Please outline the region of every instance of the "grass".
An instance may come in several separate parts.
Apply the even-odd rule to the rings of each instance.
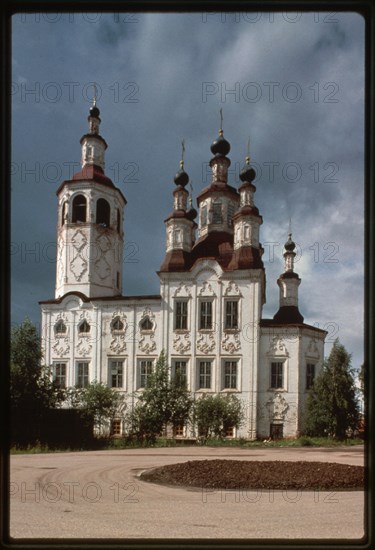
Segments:
[[[230,439],[210,438],[204,441],[199,442],[199,446],[218,447],[238,447],[245,448],[268,447],[326,447],[363,445],[364,441],[358,438],[339,440],[332,438],[314,437],[302,436],[296,439],[286,439],[267,442],[260,440],[251,441],[244,439]],[[11,447],[11,454],[31,454],[61,452],[71,452],[95,450],[107,450],[133,448],[156,448],[185,446],[184,440],[177,440],[173,439],[159,438],[152,444],[133,441],[127,443],[121,438],[116,439],[105,439],[97,442],[93,447],[79,448],[73,448],[69,447],[63,448],[54,448],[44,444],[30,445],[26,447]],[[189,444],[194,445],[194,443]]]

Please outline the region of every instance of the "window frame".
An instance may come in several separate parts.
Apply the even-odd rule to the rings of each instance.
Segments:
[[[175,379],[177,375],[177,369],[185,368],[184,369],[184,371],[180,378],[181,384],[182,385],[184,385],[187,389],[188,385],[188,361],[185,359],[174,359],[173,362],[173,378]],[[185,363],[182,366],[181,363]]]
[[[110,228],[111,220],[111,207],[109,202],[103,197],[99,197],[96,202],[95,217],[95,223],[103,227]]]
[[[206,298],[200,298],[199,301],[198,316],[199,314],[198,323],[199,330],[204,331],[212,331],[214,328],[214,299],[210,297]],[[211,304],[211,313],[203,312],[203,304],[207,305],[207,304]],[[211,321],[210,326],[208,326],[207,319],[210,315]],[[203,323],[203,319],[206,321]]]
[[[275,390],[285,390],[285,364],[286,364],[285,360],[273,359],[270,364],[270,389]],[[279,370],[281,365],[281,371],[273,373],[274,365],[278,365]],[[281,385],[275,384],[272,382],[278,382],[280,379],[281,376]]]
[[[53,362],[53,383],[58,387],[64,390],[67,386],[67,362],[63,361],[55,361],[57,362]],[[57,368],[62,369],[60,368],[64,367],[64,375],[60,374],[62,373],[57,374]],[[62,385],[60,381],[57,381],[63,378],[64,382]]]
[[[81,193],[77,193],[72,199],[72,223],[87,223],[88,211],[87,204],[87,200],[86,196]],[[84,199],[84,203],[79,204],[77,203],[78,199]]]
[[[240,325],[239,312],[240,314],[239,302],[239,298],[224,298],[224,331],[235,331],[239,330]],[[236,304],[236,309],[235,313],[232,312],[228,313],[227,308],[229,304]],[[235,316],[235,324],[232,320],[229,327],[228,324],[228,315],[230,319]]]
[[[120,418],[114,418],[111,420],[110,429],[110,435],[113,437],[119,437],[121,436],[123,432],[123,428],[122,419]]]
[[[222,391],[239,391],[239,359],[223,359],[222,370]],[[228,376],[230,381],[234,375],[235,382],[234,386],[225,384]],[[235,367],[235,373],[232,372],[228,373],[226,372],[227,364],[230,364],[230,368]]]
[[[112,389],[117,389],[121,390],[125,389],[124,385],[125,379],[124,359],[115,357],[117,358],[109,358],[108,372],[109,376],[109,387]],[[113,373],[113,367],[116,365],[117,370],[119,367],[118,363],[121,364],[121,373]],[[114,377],[116,377],[117,382],[114,386]],[[118,384],[119,377],[121,377],[121,384]]]
[[[140,332],[143,333],[149,333],[153,331],[154,327],[154,323],[151,319],[149,315],[147,315],[141,319],[139,323]],[[152,328],[143,328],[142,324],[146,322],[147,321],[150,323],[151,327]]]
[[[189,311],[189,305],[188,307],[189,299],[175,299],[174,306],[174,330],[179,331],[188,331]],[[182,311],[178,312],[179,305],[184,305],[186,309],[186,312]],[[186,326],[177,326],[180,324]],[[179,320],[181,321],[179,324]]]
[[[213,383],[213,359],[198,359],[197,364],[197,391],[204,390],[213,391],[212,387]],[[209,381],[209,385],[207,385],[207,381],[205,383],[205,385],[202,385],[202,380],[206,380],[207,380],[207,377]],[[207,367],[209,367],[209,372],[207,372]],[[204,372],[201,371],[203,366]]]
[[[76,387],[81,388],[87,388],[90,382],[90,369],[89,365],[90,365],[89,361],[77,361],[76,366]],[[80,368],[82,368],[83,367],[87,367],[87,375],[86,373],[80,374]],[[80,381],[80,377],[83,377],[83,382],[85,382],[85,378],[86,379],[86,383],[82,383],[81,385]]]
[[[87,319],[84,319],[79,323],[78,328],[78,332],[81,336],[82,335],[90,334],[91,330],[91,326]],[[82,330],[83,326],[84,327],[88,326],[88,330]]]
[[[147,378],[153,374],[154,370],[154,359],[145,358],[141,358],[139,359],[138,360],[138,385],[137,389],[145,389],[147,386]],[[146,363],[145,368],[151,370],[148,372],[142,372],[142,363]],[[141,382],[145,382],[144,384]]]
[[[315,363],[310,362],[306,363],[306,372],[305,389],[309,391],[312,387],[315,379],[316,373],[316,363]],[[309,367],[312,367],[312,376],[309,368]]]

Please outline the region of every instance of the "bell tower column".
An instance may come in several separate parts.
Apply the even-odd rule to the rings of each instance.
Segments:
[[[72,179],[63,182],[58,189],[57,260],[55,297],[60,298],[70,291],[81,292],[87,297],[115,296],[122,294],[122,264],[124,238],[123,225],[124,210],[126,200],[122,193],[104,173],[106,142],[99,133],[100,119],[95,99],[88,116],[89,130],[81,139],[81,160],[82,170],[74,175]]]

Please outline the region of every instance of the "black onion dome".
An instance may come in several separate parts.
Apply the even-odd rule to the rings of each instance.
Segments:
[[[174,181],[177,186],[179,185],[183,187],[185,187],[189,181],[189,177],[187,173],[181,168],[174,178]]]
[[[215,140],[214,141],[211,146],[211,152],[215,155],[226,156],[229,152],[231,148],[231,147],[228,141],[221,135],[219,135],[219,137]]]
[[[187,218],[190,220],[195,220],[198,214],[197,210],[193,207],[192,207],[188,210],[187,214]]]
[[[95,105],[90,108],[90,116],[98,118],[100,114],[100,112],[98,108],[97,109],[96,105]]]
[[[256,173],[254,169],[248,165],[244,165],[246,166],[241,170],[240,174],[240,178],[242,182],[250,182],[250,183],[255,179],[256,175]]]
[[[286,242],[284,246],[287,251],[290,252],[294,251],[294,250],[296,246],[294,242],[293,242],[291,238],[291,234],[289,234],[288,241]]]

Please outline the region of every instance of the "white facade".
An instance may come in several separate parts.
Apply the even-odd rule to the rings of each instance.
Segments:
[[[262,219],[254,203],[255,186],[250,182],[255,177],[249,163],[241,173],[242,184],[239,190],[227,185],[227,171],[230,161],[226,156],[230,147],[221,133],[212,146],[212,182],[198,197],[198,212],[187,206],[187,175],[182,168],[175,178],[174,209],[166,221],[166,256],[158,274],[160,279],[160,296],[122,296],[123,213],[126,201],[122,194],[103,173],[105,142],[99,135],[99,111],[94,105],[89,116],[89,133],[82,138],[82,171],[60,186],[58,193],[58,249],[55,299],[41,302],[42,316],[42,340],[45,363],[52,366],[56,380],[67,387],[101,381],[125,395],[127,408],[132,407],[161,351],[165,351],[173,377],[177,368],[186,378],[187,386],[197,400],[204,394],[236,394],[243,402],[246,412],[244,425],[233,435],[253,439],[257,437],[295,437],[301,430],[304,404],[309,385],[320,369],[324,355],[324,331],[305,324],[298,310],[298,288],[300,280],[293,270],[294,244],[289,238],[285,254],[286,269],[278,281],[280,289],[280,308],[274,319],[262,319],[262,308],[265,301],[265,272],[261,258],[263,250],[259,241],[259,229]],[[184,430],[185,436],[196,436],[195,426]]]

